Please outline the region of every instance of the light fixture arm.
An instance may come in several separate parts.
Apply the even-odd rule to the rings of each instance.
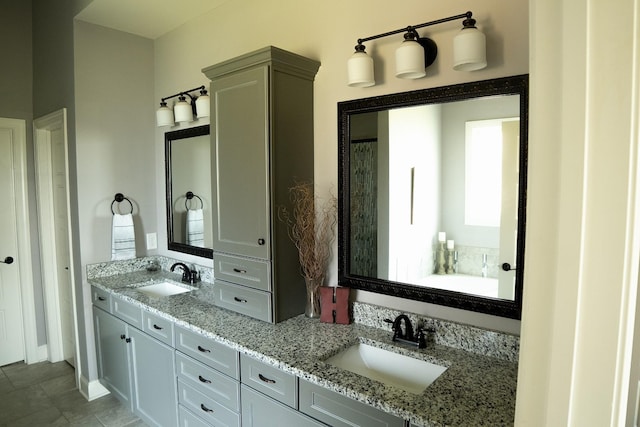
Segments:
[[[181,92],[175,94],[167,97],[161,98],[161,102],[165,102],[167,100],[175,97],[182,96],[186,95],[190,97],[192,101],[198,98],[193,96],[188,92],[192,92],[198,90],[205,90],[205,86],[203,85],[198,87]]]
[[[204,85],[174,94],[167,97],[161,98],[161,104],[160,102],[161,107],[166,107],[166,100],[176,97],[181,97],[180,101],[184,100],[184,95],[188,96],[191,100],[190,104],[194,117],[197,113],[196,104],[195,102],[198,98],[198,96],[193,96],[189,93],[194,91],[199,90],[201,94],[206,94],[205,86]]]
[[[472,11],[468,11],[465,13],[461,14],[428,22],[399,29],[376,35],[358,39],[357,41],[358,45],[362,45],[364,42],[385,37],[396,34],[413,31],[417,29],[452,21],[459,19],[466,18],[465,22],[462,24],[467,25],[467,20],[472,20]],[[475,20],[473,23],[470,22],[471,25],[475,24]]]

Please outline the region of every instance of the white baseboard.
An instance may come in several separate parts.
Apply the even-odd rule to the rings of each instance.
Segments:
[[[79,392],[89,401],[91,401],[106,395],[110,393],[99,381],[100,380],[88,381],[84,376],[80,376]]]

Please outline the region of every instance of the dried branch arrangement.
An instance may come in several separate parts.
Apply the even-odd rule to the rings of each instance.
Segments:
[[[333,195],[320,206],[314,192],[314,185],[309,182],[298,182],[289,189],[292,203],[292,213],[284,207],[279,208],[278,213],[279,219],[288,224],[288,233],[298,250],[302,274],[305,279],[317,280],[324,278],[331,253],[331,244],[335,236],[334,232],[337,221],[337,199]],[[316,216],[316,206],[319,209]],[[317,285],[322,284],[318,281]]]

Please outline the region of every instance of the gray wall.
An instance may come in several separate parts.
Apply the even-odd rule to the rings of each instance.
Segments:
[[[31,1],[0,0],[0,40],[4,40],[3,49],[4,66],[0,68],[0,113],[0,117],[4,117],[31,120],[33,107],[32,98],[32,47],[31,24]]]
[[[75,260],[80,260],[78,213],[77,184],[75,145],[75,123],[73,55],[73,16],[92,1],[90,0],[67,0],[52,2],[48,0],[33,0],[32,21],[25,21],[24,25],[33,22],[33,117],[37,118],[65,107],[67,107],[69,156],[69,191],[71,195],[70,206],[72,242],[74,250],[73,256]],[[76,261],[73,273],[75,279],[77,296],[82,297],[82,265]],[[77,307],[78,329],[82,332],[86,327],[82,317],[83,307]],[[88,371],[88,361],[82,357],[78,365],[82,373]],[[42,293],[35,289],[36,308],[42,307]],[[85,335],[80,332],[78,345],[81,348],[86,348],[87,342]],[[38,247],[38,235],[36,231],[32,235],[32,247]],[[33,162],[31,158],[29,165],[29,173],[33,176]],[[30,194],[35,194],[35,186],[29,188]],[[40,312],[38,317],[44,319],[44,313]],[[31,129],[31,122],[26,127]],[[34,258],[34,264],[38,261]],[[39,267],[35,264],[34,269]]]
[[[204,83],[200,69],[268,45],[273,45],[320,61],[321,65],[314,83],[314,165],[316,186],[322,196],[337,189],[337,135],[336,104],[341,101],[520,74],[528,73],[528,1],[479,0],[473,3],[473,12],[479,27],[486,33],[488,68],[472,72],[458,72],[451,68],[453,39],[460,29],[459,21],[420,30],[438,43],[438,57],[423,79],[405,80],[394,77],[394,52],[403,37],[389,37],[365,43],[374,60],[376,85],[369,88],[354,88],[346,86],[346,65],[357,39],[401,27],[457,14],[468,9],[457,2],[425,2],[421,0],[409,0],[400,7],[390,7],[387,0],[369,0],[364,8],[357,2],[327,0],[320,2],[243,0],[227,2],[182,26],[171,31],[155,40],[156,99]],[[356,300],[437,317],[518,333],[520,321],[497,317],[363,291],[352,291]],[[329,285],[337,283],[337,241],[326,280]],[[158,193],[158,215],[164,218],[162,193]],[[158,156],[156,178],[162,179],[162,157]],[[162,135],[159,131],[155,136],[158,148],[163,144]],[[167,255],[182,258],[181,254],[167,252]],[[239,24],[251,31],[238,31]]]
[[[162,182],[157,184],[154,178],[155,162],[154,142],[155,126],[153,87],[154,66],[152,40],[82,22],[75,22],[75,78],[77,186],[79,242],[81,250],[80,261],[84,283],[85,265],[109,260],[111,256],[111,205],[117,192],[123,193],[133,203],[133,215],[136,234],[136,255],[140,257],[153,253],[146,250],[145,233],[156,232],[156,185],[164,186]],[[90,288],[86,283],[82,285],[84,307],[79,307],[79,317],[83,315],[85,328],[79,332],[86,337],[86,354],[91,362],[88,371],[83,369],[83,376],[89,379],[97,379],[97,373],[95,369]],[[126,200],[122,209],[129,209]]]

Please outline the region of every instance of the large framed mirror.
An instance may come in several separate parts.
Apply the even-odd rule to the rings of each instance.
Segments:
[[[210,125],[204,125],[165,133],[165,171],[168,249],[180,252],[208,258],[213,257],[212,244],[211,204]]]
[[[520,320],[522,303],[525,230],[528,129],[528,75],[510,77],[348,101],[338,103],[339,147],[339,284],[354,288]]]

